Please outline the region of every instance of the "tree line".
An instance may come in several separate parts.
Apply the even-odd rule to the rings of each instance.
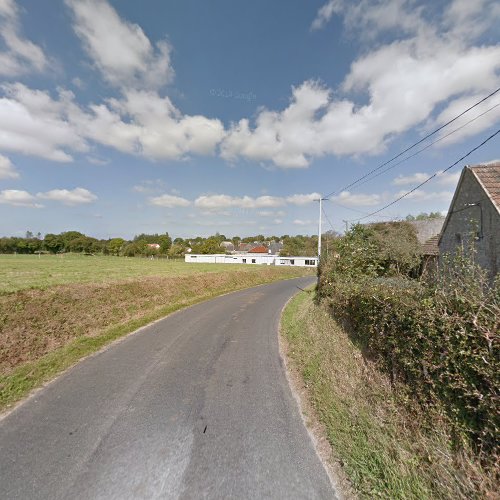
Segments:
[[[69,231],[58,234],[49,233],[44,236],[27,231],[25,237],[0,237],[0,254],[33,254],[44,253],[57,254],[70,252],[75,253],[120,256],[160,256],[167,256],[173,258],[182,258],[187,251],[200,254],[223,253],[227,251],[221,244],[226,241],[231,242],[236,250],[241,243],[250,243],[268,246],[272,243],[281,242],[281,255],[306,256],[316,255],[318,238],[314,236],[296,235],[266,236],[259,234],[242,238],[238,236],[228,238],[223,234],[217,233],[208,237],[180,238],[172,239],[167,232],[163,234],[138,234],[131,241],[123,238],[98,239],[76,231]],[[336,237],[332,231],[322,235],[323,245]]]

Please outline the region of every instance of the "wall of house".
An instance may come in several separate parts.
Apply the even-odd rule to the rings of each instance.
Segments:
[[[471,171],[466,170],[454,203],[450,208],[450,216],[441,238],[439,245],[441,260],[444,253],[453,254],[460,245],[466,248],[471,236],[475,238],[477,253],[476,257],[478,264],[487,270],[492,278],[500,271],[500,217],[496,209]],[[480,202],[480,206],[468,206]]]
[[[214,263],[237,264],[272,265],[284,265],[302,267],[317,267],[317,257],[280,257],[275,255],[261,254],[249,254],[235,254],[231,255],[217,254],[185,254],[185,262],[192,263]]]

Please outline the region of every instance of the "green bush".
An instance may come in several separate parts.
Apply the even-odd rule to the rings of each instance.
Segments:
[[[354,279],[352,273],[321,273],[319,296],[328,306],[335,317],[347,324],[355,339],[370,357],[396,381],[404,382],[414,396],[424,408],[430,406],[442,412],[451,424],[455,444],[470,444],[485,464],[493,464],[498,455],[500,365],[498,353],[500,310],[500,279],[489,287],[482,271],[469,259],[459,255],[442,269],[433,282],[422,282],[403,277],[381,278],[369,273]]]

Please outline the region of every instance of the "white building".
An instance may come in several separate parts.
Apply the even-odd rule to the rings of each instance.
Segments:
[[[213,263],[236,264],[249,264],[272,265],[286,266],[309,267],[317,267],[317,257],[281,257],[276,255],[256,254],[246,253],[248,254],[234,254],[230,255],[222,254],[185,254],[185,262],[192,263]]]

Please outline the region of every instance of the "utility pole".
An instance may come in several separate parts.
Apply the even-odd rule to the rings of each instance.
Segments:
[[[346,229],[345,230],[346,234],[348,231],[348,221],[346,220],[342,220],[343,223],[344,221]]]
[[[319,200],[315,200],[320,202],[319,203],[319,212],[318,233],[318,265],[321,257],[321,245],[322,225],[322,201],[325,201],[329,198],[323,198],[320,196]]]

